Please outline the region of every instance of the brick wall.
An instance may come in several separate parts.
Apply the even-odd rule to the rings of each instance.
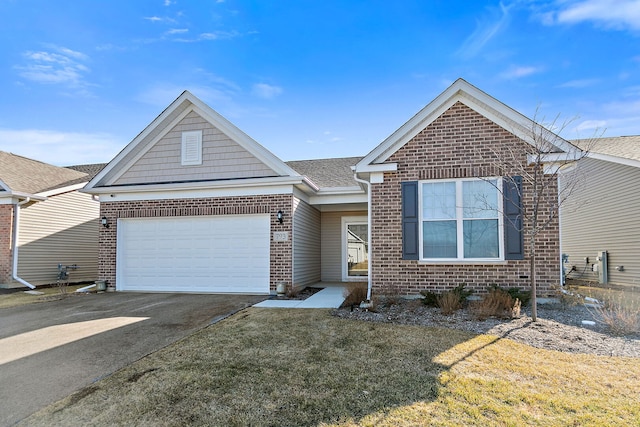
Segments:
[[[0,205],[0,284],[6,284],[12,282],[12,235],[13,213],[13,209],[14,205],[10,204]]]
[[[494,283],[503,286],[529,288],[529,250],[525,250],[525,259],[494,264],[490,263],[480,264],[473,263],[427,264],[402,259],[401,212],[401,182],[419,180],[490,176],[504,176],[515,175],[517,171],[496,165],[494,152],[523,154],[518,156],[525,163],[527,144],[461,103],[457,103],[394,154],[388,161],[398,163],[398,173],[385,173],[384,183],[372,185],[372,283],[375,290],[396,289],[405,294],[417,294],[420,290],[443,291],[462,284],[475,291],[484,291],[487,285]],[[536,249],[539,296],[551,293],[551,286],[558,283],[560,267],[559,229],[557,220],[539,235]],[[523,184],[523,209],[532,204],[531,191],[527,184]]]
[[[271,237],[274,231],[288,231],[290,238],[285,242],[276,242],[271,238],[270,283],[271,289],[275,291],[275,285],[279,282],[292,283],[292,228],[291,223],[293,203],[292,195],[276,195],[187,199],[176,199],[144,201],[109,202],[101,203],[100,217],[106,216],[110,224],[109,228],[100,227],[99,269],[98,273],[101,280],[107,280],[110,286],[116,286],[116,272],[117,218],[170,217],[210,215],[270,214],[271,218]],[[281,225],[276,219],[276,215],[279,210],[283,211],[285,221]]]

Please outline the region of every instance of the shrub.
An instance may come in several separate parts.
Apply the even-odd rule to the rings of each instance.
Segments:
[[[363,283],[349,283],[346,287],[343,295],[345,296],[345,301],[343,302],[343,306],[347,306],[358,305],[367,298],[367,284]]]
[[[462,304],[458,296],[453,290],[437,296],[437,303],[441,310],[442,314],[449,315],[462,308]]]
[[[489,290],[489,291],[481,300],[473,302],[471,306],[471,310],[475,317],[481,320],[485,320],[490,317],[507,318],[514,318],[520,316],[520,311],[521,303],[519,299],[515,299],[505,290],[495,287]]]
[[[466,303],[468,298],[472,293],[472,291],[464,289],[466,285],[462,284],[445,293],[440,294],[425,290],[420,292],[423,297],[422,301],[424,305],[432,307],[438,307],[442,308],[442,306],[438,300],[448,293],[453,295],[445,297],[450,300],[453,304],[454,297],[458,302],[461,309]]]
[[[523,290],[517,287],[512,287],[505,289],[501,287],[496,284],[489,285],[491,289],[495,289],[503,291],[509,294],[514,300],[519,299],[522,305],[527,306],[531,299],[531,292]]]
[[[421,299],[424,305],[431,307],[437,307],[438,305],[438,294],[434,292],[424,290],[419,292],[421,293],[421,294],[424,298]]]
[[[606,301],[604,304],[595,306],[593,310],[592,315],[597,322],[604,323],[613,334],[621,336],[630,335],[640,333],[640,308],[636,307],[632,304],[624,304],[623,304],[620,298],[618,301]]]
[[[382,301],[388,305],[398,305],[403,300],[399,287],[391,284],[386,284],[378,290],[377,294],[384,297]]]

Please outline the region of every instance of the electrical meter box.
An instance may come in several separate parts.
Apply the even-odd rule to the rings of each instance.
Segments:
[[[604,284],[608,283],[608,255],[607,251],[599,251],[596,259],[596,263],[594,266],[594,271],[597,271],[598,275],[598,281],[600,284]]]

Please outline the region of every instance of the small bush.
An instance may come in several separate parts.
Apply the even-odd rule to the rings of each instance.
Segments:
[[[505,290],[498,288],[493,288],[480,300],[472,303],[471,310],[475,317],[481,320],[485,320],[490,317],[507,318],[514,318],[520,316],[520,311],[521,303],[519,299],[515,299]]]
[[[385,298],[381,299],[388,305],[398,305],[403,299],[399,287],[391,284],[386,284],[380,288],[377,293]]]
[[[424,305],[431,307],[438,307],[438,294],[434,292],[423,290],[424,291],[420,291],[420,292],[423,297],[421,300]]]
[[[347,306],[358,305],[367,298],[367,284],[363,283],[349,283],[346,287],[344,293],[345,301],[343,302],[343,306]]]
[[[517,287],[511,287],[506,289],[501,287],[496,284],[491,284],[489,289],[495,289],[500,290],[509,294],[514,300],[519,299],[522,305],[527,306],[531,299],[531,292],[523,290]]]
[[[451,300],[453,304],[453,296],[457,300],[461,309],[466,303],[468,298],[473,292],[465,289],[465,285],[461,284],[446,293],[440,294],[425,290],[420,292],[423,297],[422,301],[424,305],[432,307],[438,307],[442,308],[442,306],[438,300],[447,294],[452,294],[452,296],[447,296],[446,298]]]
[[[631,305],[623,304],[621,300],[616,301],[607,301],[603,304],[594,308],[592,314],[595,321],[605,324],[613,334],[621,336],[630,335],[640,333],[640,309]]]
[[[459,298],[459,295],[452,291],[450,291],[438,296],[437,297],[437,303],[441,310],[442,314],[449,315],[462,308],[462,304]]]

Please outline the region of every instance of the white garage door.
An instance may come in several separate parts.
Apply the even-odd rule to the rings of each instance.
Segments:
[[[136,291],[247,293],[268,293],[270,270],[270,224],[268,215],[232,215],[224,216],[119,219],[118,224],[116,280],[118,290]]]

